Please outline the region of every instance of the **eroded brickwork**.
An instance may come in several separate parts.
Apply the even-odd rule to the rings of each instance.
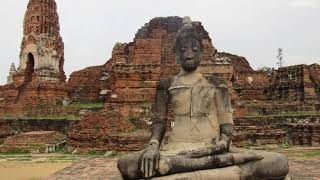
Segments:
[[[79,149],[81,151],[88,152],[92,150],[103,151],[109,151],[113,150],[122,151],[130,151],[139,150],[144,147],[149,138],[149,134],[145,133],[131,132],[134,130],[134,126],[127,121],[122,118],[121,114],[112,112],[107,113],[99,112],[93,113],[87,113],[80,121],[75,123],[71,129],[66,133],[69,138],[68,145],[75,148]]]
[[[268,88],[268,98],[272,100],[297,101],[312,100],[316,99],[320,97],[317,93],[318,89],[320,69],[320,65],[314,64],[309,66],[307,65],[299,65],[280,68],[276,72],[272,74],[271,81]]]

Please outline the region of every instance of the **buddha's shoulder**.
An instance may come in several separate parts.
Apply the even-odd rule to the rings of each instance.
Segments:
[[[168,90],[170,87],[173,80],[173,77],[163,77],[162,79],[161,77],[158,83],[157,88],[158,89]]]

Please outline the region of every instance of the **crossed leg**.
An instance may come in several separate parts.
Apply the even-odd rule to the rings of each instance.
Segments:
[[[289,171],[288,162],[285,156],[277,153],[258,151],[253,151],[254,154],[250,152],[230,153],[222,154],[220,155],[208,156],[201,158],[187,158],[180,156],[162,156],[160,160],[160,168],[156,175],[161,177],[152,178],[158,180],[174,180],[183,178],[192,180],[229,179],[284,179]],[[118,159],[118,168],[122,174],[124,179],[140,179],[142,178],[139,166],[140,166],[140,159],[142,152],[131,153]]]

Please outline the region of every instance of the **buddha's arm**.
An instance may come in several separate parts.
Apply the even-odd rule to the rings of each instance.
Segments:
[[[231,105],[230,99],[230,95],[228,89],[225,85],[221,85],[221,86],[217,88],[216,101],[218,112],[220,127],[220,135],[219,144],[223,145],[226,151],[228,152],[231,141],[234,130],[233,117],[233,111]]]
[[[167,118],[168,104],[168,89],[170,85],[170,81],[166,79],[162,79],[159,84],[157,88],[155,104],[155,112],[152,127],[152,134],[151,138],[150,143],[156,143],[159,147],[164,136],[166,129]]]
[[[166,129],[167,116],[168,92],[168,88],[170,85],[170,81],[166,80],[160,80],[160,82],[157,88],[155,106],[155,114],[153,119],[152,130],[152,135],[148,145],[144,151],[143,151],[141,159],[140,171],[142,172],[144,178],[149,178],[155,175],[155,170],[159,168],[159,164],[160,156],[159,147],[164,136]]]

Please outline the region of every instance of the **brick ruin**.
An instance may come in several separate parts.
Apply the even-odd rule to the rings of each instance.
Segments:
[[[8,152],[39,153],[48,153],[57,151],[63,147],[67,139],[66,136],[58,132],[52,131],[30,131],[30,132],[18,134],[8,138],[4,141],[2,146],[0,148],[0,152]]]
[[[136,150],[149,138],[148,130],[151,123],[152,112],[157,85],[161,77],[173,76],[181,69],[175,59],[173,49],[177,33],[182,25],[182,18],[176,17],[154,18],[138,30],[132,42],[126,43],[118,43],[114,46],[111,57],[105,64],[86,68],[72,73],[67,83],[63,69],[64,57],[64,51],[62,39],[59,33],[59,23],[55,0],[30,0],[26,12],[24,24],[24,35],[21,47],[20,63],[17,69],[11,64],[7,85],[0,86],[0,115],[39,116],[50,114],[64,114],[81,115],[81,121],[66,122],[67,129],[66,134],[70,140],[68,144],[73,147],[85,149],[95,148],[101,150]],[[253,70],[246,58],[218,51],[215,47],[212,40],[200,22],[194,22],[202,39],[204,50],[200,70],[203,74],[219,76],[226,82],[230,89],[234,111],[237,132],[234,141],[239,147],[248,144],[262,145],[267,144],[280,144],[288,141],[293,144],[305,145],[317,145],[319,133],[319,120],[313,120],[309,123],[296,120],[310,118],[294,114],[294,122],[289,120],[291,112],[320,112],[320,65],[299,65],[281,68],[277,70]],[[104,108],[97,112],[91,112],[87,109],[76,109],[59,105],[66,98],[73,103],[104,102]],[[0,120],[0,142],[15,133],[12,129],[12,123]],[[140,134],[130,133],[131,129],[139,129]],[[20,132],[28,132],[23,127]],[[280,117],[281,113],[287,113]]]
[[[79,122],[74,124],[72,128],[67,133],[68,138],[69,136],[68,146],[75,148],[83,152],[89,152],[93,150],[98,151],[132,151],[141,150],[141,149],[149,139],[150,133],[143,130],[139,131],[132,131],[136,128],[129,122],[121,118],[121,114],[114,112],[90,112],[83,116],[82,120]]]
[[[319,89],[319,74],[320,64],[313,64],[311,65],[297,65],[280,68],[269,72],[263,71],[258,71],[245,75],[245,78],[252,77],[253,81],[251,84],[242,80],[242,83],[258,90],[260,96],[254,96],[256,93],[250,93],[255,97],[253,102],[251,98],[242,99],[243,101],[238,109],[243,111],[248,114],[263,115],[278,114],[282,114],[296,112],[319,112],[320,108]],[[235,90],[240,94],[243,92],[241,88],[246,87],[242,85]],[[260,77],[253,77],[255,73]],[[256,83],[255,80],[259,80]]]
[[[66,77],[63,69],[64,59],[64,45],[59,32],[60,30],[56,1],[52,0],[30,0],[28,4],[24,19],[23,30],[23,37],[21,45],[20,60],[17,70],[14,65],[11,65],[10,72],[8,78],[8,84],[0,87],[1,91],[0,96],[0,114],[14,114],[27,115],[32,114],[34,109],[36,109],[40,106],[45,106],[53,104],[62,99],[66,96],[65,87],[65,83]]]

